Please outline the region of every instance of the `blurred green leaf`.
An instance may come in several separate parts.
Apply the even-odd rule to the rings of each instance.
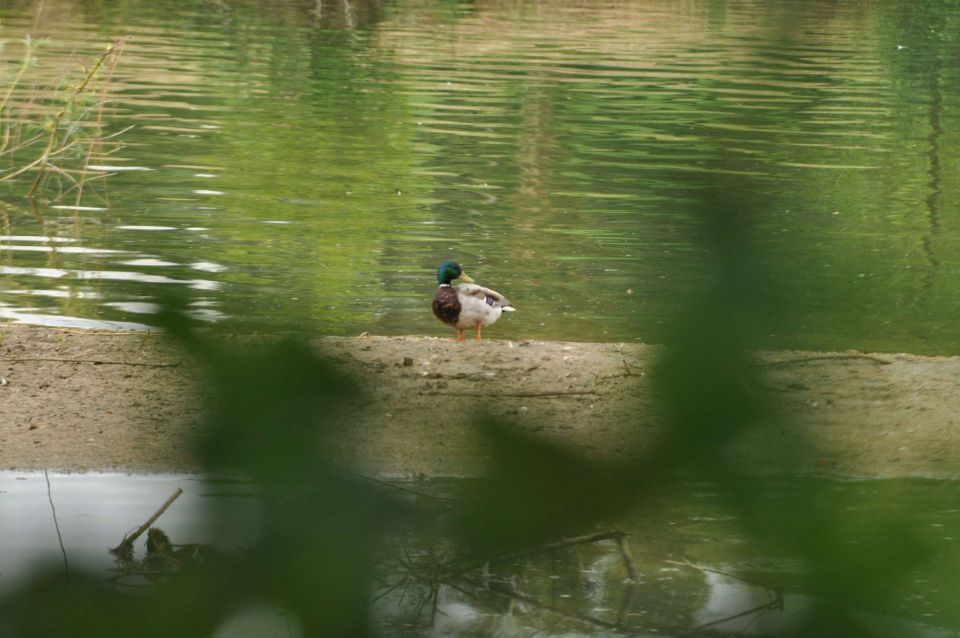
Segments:
[[[592,463],[570,451],[522,432],[515,425],[486,418],[476,423],[483,437],[482,453],[490,460],[483,480],[464,486],[461,496],[464,503],[453,519],[455,532],[467,549],[483,555],[513,551],[593,529],[597,522],[616,515],[625,505],[629,489],[615,474],[597,463]]]

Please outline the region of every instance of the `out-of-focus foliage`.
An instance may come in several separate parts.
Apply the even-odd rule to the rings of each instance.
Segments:
[[[110,590],[94,575],[46,573],[0,604],[0,636],[209,636],[234,614],[255,605],[277,605],[291,615],[307,636],[374,636],[388,630],[376,626],[368,609],[378,587],[378,565],[401,533],[425,531],[436,540],[422,565],[396,550],[393,558],[410,568],[435,602],[439,586],[451,586],[457,565],[479,565],[508,555],[532,551],[568,536],[586,534],[653,499],[694,479],[724,484],[724,504],[741,521],[747,542],[773,544],[803,563],[799,588],[813,603],[782,635],[851,637],[878,635],[859,610],[883,611],[888,598],[927,557],[926,545],[894,509],[866,519],[851,516],[851,503],[819,484],[792,494],[789,501],[766,498],[766,483],[728,457],[729,444],[751,427],[774,427],[782,417],[764,396],[761,372],[749,355],[766,338],[770,325],[785,326],[798,302],[779,292],[790,289],[790,282],[768,278],[754,238],[757,217],[765,213],[767,204],[747,196],[753,183],[732,171],[698,190],[691,207],[690,243],[702,251],[706,278],[675,318],[660,361],[651,375],[666,433],[653,449],[619,465],[594,461],[516,431],[510,424],[477,417],[491,463],[485,480],[466,488],[442,508],[426,508],[401,498],[404,494],[349,473],[349,459],[330,458],[330,443],[351,427],[344,407],[367,396],[305,343],[232,337],[194,330],[177,317],[178,303],[168,302],[167,327],[203,364],[210,419],[201,451],[211,473],[236,473],[252,480],[262,493],[261,532],[255,545],[237,555],[213,558],[176,574],[137,596]],[[865,520],[874,529],[867,542],[847,544],[848,527]]]
[[[47,574],[0,605],[0,634],[15,636],[208,635],[237,611],[258,603],[281,606],[309,636],[376,635],[368,608],[379,580],[375,562],[403,530],[431,530],[429,538],[446,538],[440,552],[414,573],[433,598],[444,583],[479,585],[455,568],[526,552],[562,539],[595,531],[601,522],[616,520],[625,508],[642,508],[645,496],[675,489],[692,479],[709,479],[727,486],[726,503],[757,542],[775,543],[804,561],[808,572],[803,589],[815,602],[807,619],[791,627],[788,635],[873,636],[850,610],[879,606],[924,557],[923,545],[893,511],[870,522],[877,528],[868,542],[851,548],[845,541],[849,504],[822,488],[799,492],[788,502],[763,498],[765,482],[724,461],[725,446],[743,429],[778,418],[764,404],[757,371],[748,354],[759,309],[770,305],[754,298],[752,249],[742,233],[710,233],[717,274],[710,290],[695,295],[653,375],[668,433],[653,451],[621,466],[593,462],[516,431],[507,423],[479,420],[491,462],[486,479],[464,491],[441,511],[410,505],[379,483],[355,477],[327,453],[330,442],[350,427],[343,409],[351,401],[364,401],[364,394],[303,343],[196,333],[171,309],[167,328],[203,363],[211,417],[202,452],[212,472],[238,473],[254,481],[262,493],[262,531],[256,544],[238,555],[214,558],[176,574],[143,594],[116,593],[92,576]],[[749,213],[704,201],[704,217]],[[723,190],[713,192],[714,199],[725,200]],[[730,190],[730,201],[744,201]]]

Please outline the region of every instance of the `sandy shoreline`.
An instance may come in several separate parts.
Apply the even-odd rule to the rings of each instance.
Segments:
[[[370,399],[351,408],[350,425],[333,455],[364,472],[389,475],[470,476],[483,474],[485,460],[476,450],[477,439],[467,417],[477,406],[590,457],[618,459],[651,442],[657,427],[647,386],[658,351],[654,346],[586,343],[485,341],[481,344],[421,337],[322,338],[316,345],[371,391]],[[22,470],[169,472],[201,470],[191,448],[202,424],[200,388],[190,357],[157,334],[89,332],[0,324],[0,468]],[[960,358],[888,354],[776,352],[758,354],[764,386],[784,418],[747,431],[727,453],[743,466],[758,472],[824,473],[871,477],[917,477],[960,478]]]

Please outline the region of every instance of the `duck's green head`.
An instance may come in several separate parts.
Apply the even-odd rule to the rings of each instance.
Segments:
[[[460,282],[472,282],[473,280],[465,274],[461,266],[456,262],[451,260],[447,260],[440,264],[437,273],[438,284],[450,284],[456,280]]]

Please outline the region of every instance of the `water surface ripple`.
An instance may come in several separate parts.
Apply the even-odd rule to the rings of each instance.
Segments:
[[[948,211],[956,209],[957,118],[960,74],[945,62],[960,48],[954,31],[960,9],[948,2],[931,2],[904,21],[896,4],[812,2],[801,5],[594,1],[488,5],[357,2],[318,12],[316,3],[183,4],[131,2],[112,10],[59,0],[36,12],[0,8],[5,60],[15,63],[27,31],[44,38],[27,86],[56,87],[112,40],[132,36],[110,82],[106,132],[124,131],[122,148],[91,163],[111,175],[76,202],[73,196],[29,206],[22,199],[29,175],[4,186],[0,233],[0,318],[43,323],[150,326],[157,301],[177,289],[199,318],[302,334],[448,334],[429,314],[436,263],[455,257],[479,280],[508,294],[520,310],[490,331],[498,337],[660,342],[689,294],[714,276],[703,224],[715,212],[698,204],[718,192],[750,193],[754,208],[730,224],[746,224],[753,267],[767,283],[756,295],[785,300],[788,320],[761,336],[770,346],[957,353],[957,269],[948,258],[960,235]],[[30,95],[16,96],[10,113],[29,104]]]

